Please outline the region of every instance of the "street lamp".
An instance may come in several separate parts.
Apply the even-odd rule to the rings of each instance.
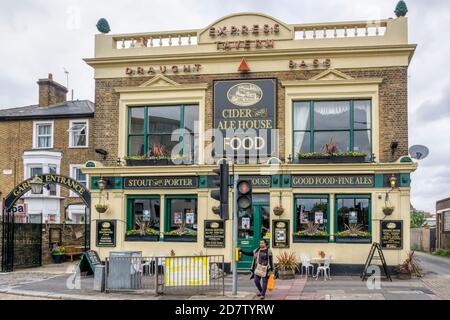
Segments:
[[[31,188],[32,194],[42,194],[44,185],[41,178],[37,175],[35,175],[33,179],[29,182]]]

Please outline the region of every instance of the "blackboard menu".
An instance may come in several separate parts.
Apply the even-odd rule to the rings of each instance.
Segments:
[[[98,220],[97,223],[97,233],[96,242],[98,247],[115,247],[116,245],[116,221],[114,220]]]
[[[101,260],[97,252],[92,250],[90,250],[85,253],[91,265],[93,266],[97,265],[102,264]]]
[[[225,248],[225,221],[221,220],[205,220],[204,235],[204,248]]]
[[[381,247],[384,249],[399,250],[403,249],[403,221],[381,221],[380,234],[380,238]]]
[[[79,264],[80,272],[85,272],[89,275],[94,274],[96,265],[101,265],[102,263],[100,258],[97,252],[92,250],[91,250],[84,252],[80,262]]]
[[[290,247],[289,238],[290,238],[289,233],[290,228],[289,227],[289,220],[273,220],[272,223],[273,237],[272,235],[273,241],[273,248],[288,248]]]

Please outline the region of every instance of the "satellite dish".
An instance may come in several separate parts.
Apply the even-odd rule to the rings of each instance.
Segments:
[[[410,146],[409,152],[412,158],[419,160],[422,160],[426,158],[429,154],[429,150],[426,146],[420,145],[415,145],[411,147]]]

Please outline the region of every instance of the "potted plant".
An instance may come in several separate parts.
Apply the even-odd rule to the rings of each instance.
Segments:
[[[366,231],[363,231],[363,226],[359,224],[344,224],[344,225],[346,229],[345,231],[337,232],[335,236],[336,236],[336,241],[337,243],[341,242],[364,243],[371,243],[371,233]]]
[[[295,274],[298,269],[299,269],[298,264],[295,253],[291,252],[287,252],[285,251],[283,252],[277,256],[277,261],[275,265],[275,268],[278,273],[279,278],[283,280],[286,279],[291,279],[295,278]]]
[[[392,215],[392,214],[394,211],[395,207],[384,206],[382,210],[384,215],[388,216]]]
[[[328,242],[328,236],[327,232],[319,230],[320,225],[313,222],[309,222],[305,225],[305,229],[297,232],[294,236],[294,242],[300,243],[319,242]]]
[[[145,221],[141,218],[140,218],[136,220],[136,223],[137,227],[138,228],[129,230],[126,232],[125,241],[159,241],[159,237],[160,233],[154,227],[154,225],[152,225],[151,221]]]
[[[273,210],[273,211],[276,216],[280,216],[284,213],[285,209],[280,205],[278,206],[276,206]]]
[[[185,223],[184,223],[180,225],[178,229],[167,232],[164,233],[164,241],[167,242],[196,242],[197,240],[197,231],[190,229],[185,226]]]
[[[422,276],[420,267],[416,260],[415,259],[414,255],[414,251],[412,251],[407,254],[407,258],[406,259],[402,264],[397,267],[397,273],[398,271],[397,277],[402,280],[406,280],[411,279],[413,275],[414,276],[420,277]]]
[[[54,247],[51,251],[52,258],[54,263],[56,264],[60,264],[64,262],[65,258],[65,248],[61,246],[56,246],[58,247]]]
[[[97,204],[96,203],[95,208],[98,213],[104,213],[108,210],[109,206],[106,204]]]
[[[131,156],[125,157],[126,162],[128,166],[161,166],[174,165],[173,160],[169,153],[164,145],[154,143],[151,147],[147,155],[137,156]],[[186,162],[182,159],[188,158],[182,155],[180,155],[175,158],[175,163],[180,158],[182,163]]]
[[[364,162],[366,157],[367,157],[367,153],[357,152],[340,152],[337,145],[333,140],[333,138],[331,138],[330,142],[323,145],[320,152],[302,153],[297,154],[299,164],[300,163],[355,163]]]
[[[326,255],[324,251],[319,251],[318,254],[319,257],[323,259],[327,256]]]

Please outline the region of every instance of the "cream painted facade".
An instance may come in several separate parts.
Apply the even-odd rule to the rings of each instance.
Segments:
[[[402,262],[409,248],[410,173],[418,168],[405,153],[398,155],[397,160],[382,162],[384,144],[381,132],[381,103],[387,98],[381,97],[380,89],[385,79],[371,76],[353,77],[346,70],[408,67],[416,46],[408,43],[407,18],[376,21],[309,24],[286,24],[266,15],[254,13],[242,13],[222,18],[204,29],[138,34],[114,35],[97,35],[95,42],[95,57],[85,61],[94,68],[96,82],[130,78],[134,85],[114,86],[113,91],[119,97],[115,110],[118,115],[117,136],[112,137],[118,146],[117,155],[121,159],[128,155],[127,139],[129,108],[134,106],[155,105],[198,104],[200,141],[204,147],[199,147],[198,164],[183,166],[159,166],[137,167],[122,165],[113,166],[102,164],[98,158],[82,170],[91,177],[92,206],[91,221],[91,248],[99,252],[102,259],[111,251],[130,250],[142,251],[144,255],[168,255],[172,249],[177,255],[210,254],[224,255],[226,263],[232,260],[232,220],[226,221],[226,247],[222,249],[204,248],[204,220],[217,220],[218,216],[211,211],[219,203],[210,197],[210,189],[206,186],[189,189],[150,189],[131,190],[118,186],[100,192],[95,184],[99,177],[116,178],[120,185],[125,177],[181,177],[185,176],[208,177],[217,166],[212,164],[206,130],[211,128],[211,87],[204,77],[223,79],[237,79],[239,62],[244,57],[251,69],[252,79],[266,78],[275,73],[315,72],[309,79],[278,79],[279,84],[284,88],[284,95],[277,97],[277,119],[277,128],[284,127],[283,149],[279,157],[285,161],[279,165],[235,165],[238,175],[254,176],[263,175],[282,177],[289,176],[291,180],[287,185],[253,189],[255,193],[268,194],[270,199],[270,221],[281,219],[290,220],[289,248],[273,250],[276,257],[281,251],[293,251],[299,256],[304,253],[314,257],[320,249],[332,256],[334,264],[351,265],[363,265],[372,244],[335,243],[335,195],[370,195],[372,242],[380,242],[380,220],[403,220],[403,250],[384,250],[388,265],[396,265]],[[368,163],[318,164],[292,164],[285,160],[296,152],[293,148],[293,102],[301,100],[327,100],[332,99],[371,99],[372,137],[372,151],[375,161]],[[176,195],[195,195],[198,202],[198,242],[137,242],[125,241],[127,226],[127,197],[133,195],[160,196],[160,231],[164,233],[166,197]],[[329,195],[329,226],[330,234],[328,243],[294,243],[294,200],[296,195],[318,195]],[[370,188],[327,187],[319,188],[292,188],[292,177],[296,175],[338,175],[372,175],[377,182]],[[263,34],[210,36],[213,27],[216,33],[220,28],[255,24],[280,27],[278,32]],[[116,247],[97,247],[96,220],[117,220]],[[273,47],[220,50],[218,42],[261,41],[273,38]],[[383,179],[394,174],[400,177],[394,190],[386,186]],[[387,218],[382,212],[387,193],[390,205],[395,207],[394,213]],[[109,206],[108,212],[101,214],[95,211],[94,206],[105,201]],[[313,59],[330,59],[330,66],[311,66]],[[273,209],[280,204],[280,194],[282,207],[286,210],[281,217],[274,216]],[[290,67],[290,61],[308,63],[302,70]],[[183,65],[202,65],[195,71],[183,72]],[[98,148],[103,147],[98,136],[94,132],[94,143]],[[169,66],[164,75],[159,72],[161,66]],[[178,77],[191,77],[189,82],[179,81]],[[102,109],[97,106],[96,117],[100,114]],[[136,73],[127,74],[127,67]],[[174,74],[173,65],[180,66]],[[155,73],[147,73],[151,66]]]

